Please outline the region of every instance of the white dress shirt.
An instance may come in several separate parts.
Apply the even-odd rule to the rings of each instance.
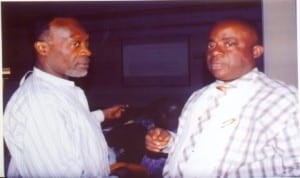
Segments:
[[[84,92],[71,81],[53,76],[38,69],[34,68],[33,72],[26,80],[22,80],[19,87],[10,99],[6,107],[4,117],[4,134],[5,140],[11,155],[11,160],[7,176],[12,177],[20,175],[24,177],[104,177],[109,175],[109,168],[107,146],[101,127],[100,122],[104,120],[104,116],[101,110],[90,112],[88,104]]]
[[[209,120],[204,114],[218,91],[216,87],[220,81],[215,82],[204,88],[195,92],[189,99],[183,109],[180,119],[177,135],[171,144],[169,155],[164,168],[164,177],[176,178],[179,177],[191,178],[200,177],[253,177],[296,176],[300,176],[300,131],[298,111],[298,105],[296,89],[277,81],[272,80],[256,69],[239,79],[229,83],[233,88],[228,90],[225,96],[220,99],[218,107],[211,111],[211,116]],[[200,132],[195,139],[196,145],[192,148],[188,147],[192,134],[196,131]],[[185,156],[186,149],[188,154]]]

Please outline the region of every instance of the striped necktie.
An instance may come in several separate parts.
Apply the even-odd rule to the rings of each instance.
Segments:
[[[183,151],[183,158],[181,162],[187,162],[191,153],[195,146],[197,141],[196,140],[198,137],[202,132],[202,126],[203,122],[210,121],[208,120],[212,119],[212,114],[211,114],[215,108],[216,109],[219,105],[219,101],[222,97],[226,95],[228,89],[232,87],[231,86],[222,84],[223,85],[217,85],[216,88],[218,90],[216,94],[208,105],[208,106],[202,114],[198,117],[199,123],[197,124],[198,128],[199,129],[196,129],[194,133],[192,133],[189,141]],[[181,177],[183,177],[183,176],[180,170],[177,171],[180,173]]]

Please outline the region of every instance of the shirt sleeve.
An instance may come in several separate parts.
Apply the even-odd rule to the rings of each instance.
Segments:
[[[170,150],[174,143],[175,137],[176,137],[176,133],[172,132],[173,131],[168,131],[171,135],[171,137],[168,143],[164,149],[162,149],[163,154],[164,153],[168,153]]]
[[[277,142],[277,147],[276,147],[278,155],[282,156],[281,157],[283,170],[282,176],[299,176],[300,174],[300,130],[299,115],[295,116],[297,117],[289,117],[285,126],[283,130],[280,132],[278,134],[275,138],[275,142]]]
[[[105,118],[104,115],[103,111],[99,109],[99,110],[92,111],[91,113],[93,116],[93,117],[97,123],[99,123],[103,122]]]

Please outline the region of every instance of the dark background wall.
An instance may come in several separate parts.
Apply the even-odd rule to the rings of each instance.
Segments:
[[[119,103],[125,103],[135,106],[143,106],[154,100],[163,97],[177,98],[185,101],[192,92],[213,80],[206,68],[205,59],[206,44],[209,28],[217,21],[226,18],[243,18],[260,27],[262,23],[262,9],[260,0],[236,0],[224,1],[200,0],[198,1],[137,1],[128,2],[124,1],[116,2],[7,2],[1,2],[2,22],[2,32],[3,66],[11,68],[11,75],[4,80],[4,106],[12,93],[16,88],[20,79],[25,72],[32,69],[34,63],[33,38],[36,26],[56,16],[69,16],[78,19],[86,28],[90,35],[90,47],[93,52],[92,60],[88,76],[76,81],[86,92],[91,108],[104,107]],[[177,37],[184,38],[188,41],[188,81],[183,84],[179,82],[148,84],[140,84],[128,85],[124,82],[122,49],[125,41],[130,40],[172,39]],[[264,65],[261,61],[260,68]]]

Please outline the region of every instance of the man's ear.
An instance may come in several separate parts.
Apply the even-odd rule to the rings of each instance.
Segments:
[[[258,58],[263,54],[264,50],[263,46],[259,45],[255,45],[254,47],[253,45],[252,51],[254,59],[257,59]]]
[[[48,44],[46,42],[40,41],[36,41],[34,44],[35,49],[39,55],[40,55],[44,56],[48,54],[49,48]]]

